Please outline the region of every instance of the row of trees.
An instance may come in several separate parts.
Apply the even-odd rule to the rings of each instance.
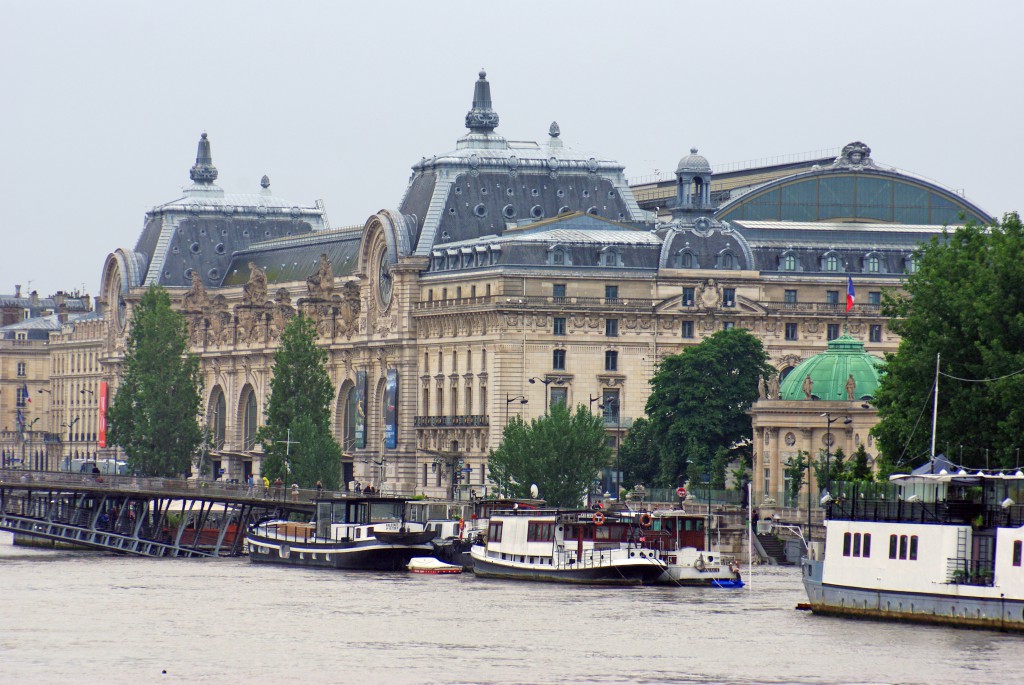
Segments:
[[[150,286],[133,312],[120,384],[107,413],[109,442],[124,447],[130,472],[148,476],[179,477],[190,472],[196,452],[209,437],[200,427],[203,386],[198,357],[188,352],[186,321],[172,308],[168,292],[157,286]],[[326,353],[316,345],[316,331],[311,321],[300,315],[290,321],[283,332],[281,345],[275,353],[271,392],[265,414],[266,420],[257,435],[265,454],[261,472],[270,479],[278,478],[305,487],[312,487],[319,481],[327,489],[338,489],[341,476],[341,450],[330,431],[330,407],[335,392],[325,368]]]

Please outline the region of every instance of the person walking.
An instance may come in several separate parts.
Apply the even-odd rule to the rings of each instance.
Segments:
[[[283,482],[279,475],[274,482],[274,499],[279,500],[283,499]]]
[[[316,483],[316,496],[318,500],[322,497],[323,487],[322,483],[319,479]]]
[[[270,482],[267,476],[264,475],[262,479],[263,483],[263,497],[268,498],[270,494]]]

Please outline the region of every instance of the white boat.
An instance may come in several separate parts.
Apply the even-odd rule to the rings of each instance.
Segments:
[[[809,601],[808,606],[814,613],[1006,630],[1024,631],[1024,554],[1024,507],[1016,503],[1024,496],[1024,474],[941,473],[896,476],[884,484],[841,484],[827,501],[826,538],[822,554],[821,543],[812,543],[810,556],[802,560],[803,580]]]
[[[729,588],[743,587],[739,564],[735,560],[723,554],[712,544],[707,526],[708,516],[681,510],[659,510],[652,512],[642,512],[636,515],[643,532],[642,546],[659,552],[660,558],[666,562],[667,567],[663,575],[655,582],[672,585],[690,585]]]
[[[411,573],[433,575],[461,574],[464,568],[460,565],[447,564],[433,557],[413,557],[408,564],[407,568]]]
[[[515,510],[496,511],[491,514],[485,540],[471,549],[474,572],[480,577],[588,584],[627,585],[650,584],[664,573],[666,566],[655,550],[643,548],[639,542],[640,532],[631,522],[594,510],[570,511],[519,508]]]
[[[270,563],[323,568],[371,570],[404,570],[412,558],[431,554],[434,534],[421,525],[403,520],[406,500],[381,497],[336,498],[316,501],[316,519],[308,524],[283,520],[267,520],[259,522],[248,531],[246,537],[250,560],[254,563]]]

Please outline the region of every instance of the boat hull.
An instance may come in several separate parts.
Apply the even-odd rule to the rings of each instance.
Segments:
[[[249,534],[247,538],[250,561],[254,563],[274,564],[314,568],[383,571],[404,571],[412,558],[431,554],[432,548],[429,543],[402,545],[387,544],[376,540],[336,543],[320,543],[313,541],[294,541],[280,540]]]
[[[490,578],[595,585],[643,585],[652,584],[664,571],[663,565],[647,562],[636,562],[593,567],[573,568],[545,568],[532,565],[504,563],[488,560],[472,555],[474,575],[484,578]]]
[[[815,614],[863,619],[893,621],[1018,632],[1024,632],[1024,601],[1001,598],[990,598],[876,590],[821,583],[821,562],[803,559],[803,583],[809,599],[807,607]]]

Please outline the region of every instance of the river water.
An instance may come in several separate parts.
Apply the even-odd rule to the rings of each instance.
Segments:
[[[405,683],[823,683],[1000,683],[1024,681],[1024,638],[996,633],[825,618],[794,610],[805,599],[796,568],[755,568],[750,589],[724,590],[689,588],[597,588],[477,579],[470,575],[434,576],[306,570],[249,564],[245,559],[199,560],[144,559],[89,552],[45,551],[13,546],[10,534],[0,532],[0,682],[7,683]]]

